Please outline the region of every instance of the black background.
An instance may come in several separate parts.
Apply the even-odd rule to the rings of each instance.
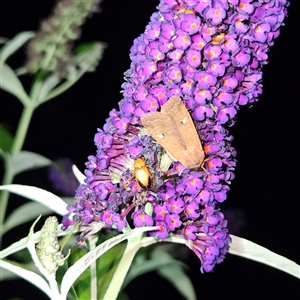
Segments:
[[[238,162],[234,179],[227,200],[220,208],[228,214],[230,231],[261,245],[300,264],[299,247],[299,108],[299,55],[300,51],[299,28],[300,2],[293,0],[289,9],[289,15],[279,37],[269,53],[269,64],[263,68],[263,94],[251,109],[243,107],[238,114],[238,122],[229,130],[235,138],[233,145],[236,149]],[[117,108],[117,104],[122,98],[120,92],[123,81],[123,74],[130,66],[129,51],[134,39],[142,34],[159,0],[105,0],[100,6],[103,13],[94,15],[83,27],[82,41],[101,40],[109,45],[96,72],[84,75],[82,79],[65,93],[38,108],[33,117],[24,147],[24,149],[42,154],[51,159],[59,157],[70,157],[82,172],[88,155],[94,155],[96,150],[92,140],[97,128],[101,128],[111,109]],[[289,275],[275,269],[231,255],[227,255],[225,262],[217,266],[212,274],[200,274],[198,258],[192,252],[187,259],[191,269],[189,274],[196,289],[198,299],[211,298],[252,299],[266,297],[276,299],[299,299],[299,280]],[[0,36],[11,38],[21,31],[36,30],[41,19],[49,16],[55,0],[39,1],[0,0]],[[149,274],[141,277],[128,286],[129,299],[163,299],[167,298],[181,299],[169,284],[154,274]],[[8,124],[12,131],[16,129],[22,109],[21,105],[15,97],[0,90],[0,122]],[[41,292],[32,286],[18,280],[1,282],[1,299],[7,299],[16,295],[23,299],[43,299]],[[40,170],[17,177],[15,182],[48,188],[46,171]],[[22,237],[22,227],[8,233],[5,237],[4,247]],[[20,66],[24,57],[19,53],[7,61],[12,67]],[[24,199],[17,199],[9,208],[24,203]]]

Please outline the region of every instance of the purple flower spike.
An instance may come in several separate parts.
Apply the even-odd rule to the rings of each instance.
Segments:
[[[102,226],[112,227],[121,232],[128,223],[136,227],[156,225],[159,229],[149,232],[150,236],[162,240],[174,235],[183,237],[200,260],[202,272],[211,272],[215,265],[222,262],[229,248],[230,238],[227,228],[227,222],[219,209],[219,204],[226,200],[230,184],[234,176],[236,150],[230,145],[233,139],[227,128],[235,123],[239,106],[255,103],[262,92],[262,67],[267,63],[269,47],[272,46],[287,13],[288,0],[160,0],[158,11],[153,14],[143,34],[134,41],[130,54],[131,62],[130,69],[124,73],[126,82],[122,85],[124,98],[119,102],[119,110],[112,110],[102,130],[98,129],[94,139],[97,150],[96,155],[89,156],[85,172],[85,183],[79,186],[75,194],[76,204],[72,207],[68,205],[68,213],[63,219],[63,230],[80,222],[93,228],[100,221]],[[189,111],[201,141],[205,154],[203,163],[193,169],[184,168],[180,161],[165,165],[163,159],[170,155],[150,136],[140,120],[143,115],[152,112],[160,111],[162,107],[174,94],[180,97]],[[82,234],[79,241],[81,245],[90,234]],[[145,187],[141,184],[141,180],[145,183]],[[145,212],[152,211],[151,215]]]

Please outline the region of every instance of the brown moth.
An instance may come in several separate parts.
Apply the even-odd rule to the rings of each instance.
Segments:
[[[191,117],[185,105],[182,101],[180,97],[174,95],[163,105],[160,112],[151,112],[141,117],[141,122],[150,134],[174,159],[178,161],[186,168],[196,168],[201,167],[205,156],[201,142]]]

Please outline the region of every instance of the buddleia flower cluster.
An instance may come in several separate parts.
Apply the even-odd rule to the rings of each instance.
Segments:
[[[262,91],[262,66],[267,63],[269,47],[273,45],[287,12],[288,0],[161,0],[157,12],[153,13],[144,33],[135,40],[130,52],[131,64],[130,69],[125,73],[126,81],[122,86],[124,98],[119,102],[119,110],[112,109],[103,129],[98,129],[94,139],[97,149],[96,156],[89,156],[85,171],[86,183],[80,186],[76,193],[76,203],[74,207],[68,206],[69,213],[63,219],[64,227],[80,222],[85,225],[101,222],[108,227],[114,226],[120,232],[130,220],[135,227],[155,225],[160,226],[158,230],[149,232],[150,235],[162,240],[175,235],[186,239],[187,243],[201,261],[201,271],[211,272],[215,265],[223,261],[229,246],[230,238],[227,228],[227,223],[218,206],[226,199],[236,164],[236,151],[231,145],[233,138],[226,129],[233,124],[239,107],[256,102]],[[186,169],[178,162],[173,162],[164,173],[161,169],[161,158],[165,155],[165,151],[147,132],[139,119],[145,114],[159,110],[173,94],[179,96],[190,112],[204,149],[205,159],[202,168],[194,169]],[[132,176],[134,160],[143,157],[156,183],[155,188],[143,189]],[[153,207],[153,214],[147,214],[144,207],[148,203]]]

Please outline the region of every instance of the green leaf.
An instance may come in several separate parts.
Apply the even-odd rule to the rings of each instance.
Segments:
[[[26,171],[43,167],[48,166],[52,163],[52,161],[45,157],[39,154],[32,152],[26,151],[22,151],[13,155],[11,161],[11,165],[13,169],[13,174],[14,176],[24,171]]]
[[[4,37],[0,37],[0,44],[4,44],[8,42],[10,40],[8,38]]]
[[[90,270],[86,269],[80,276],[76,281],[73,286],[76,295],[78,299],[82,300],[83,299],[90,299],[89,295],[90,278]],[[73,265],[75,263],[87,253],[87,251],[79,248],[77,247],[73,247],[71,251],[71,253],[67,261],[69,266]],[[86,295],[85,296],[84,291],[86,291]]]
[[[74,197],[61,197],[62,200],[69,205],[74,205],[75,202]]]
[[[13,136],[1,123],[0,126],[0,147],[3,151],[10,152],[13,141]]]
[[[68,211],[66,208],[67,204],[59,197],[54,194],[40,188],[35,187],[31,186],[23,185],[11,184],[13,185],[8,185],[0,186],[0,190],[6,190],[10,192],[14,193],[32,200],[40,203],[48,207],[54,212],[55,212],[60,215],[65,215]]]
[[[123,254],[126,247],[126,243],[120,243],[102,255],[97,261],[97,275],[99,276],[97,282],[97,286],[98,290],[97,299],[103,299],[104,296],[115,273]]]
[[[4,268],[2,268],[0,269],[1,277],[1,281],[8,280],[18,279],[18,275]]]
[[[86,176],[82,173],[81,172],[77,167],[76,165],[73,165],[72,168],[73,173],[80,184],[84,184],[85,183],[84,179],[85,181]]]
[[[97,284],[98,292],[97,299],[103,299],[104,292],[105,292],[117,267],[126,246],[125,242],[118,244],[104,253],[101,257],[97,259],[96,264],[97,272]],[[91,278],[90,269],[86,269],[79,277],[74,284],[74,288],[76,292],[78,299],[83,300],[90,300]],[[74,264],[77,261],[87,252],[84,250],[77,248],[78,249],[73,249],[68,261],[70,265]]]
[[[22,267],[29,271],[36,272],[36,270],[37,270],[35,265],[32,261],[29,253],[27,249],[25,251],[25,249],[19,253],[22,255],[18,256],[14,255],[14,260],[17,261],[22,261]],[[18,275],[9,271],[6,269],[1,269],[1,281],[7,280],[18,279]],[[24,259],[23,261],[22,253],[24,256],[24,254],[30,258],[30,262],[26,263],[23,263]]]
[[[158,268],[166,267],[164,266],[170,262],[166,262],[162,263],[162,261],[153,259],[153,257],[147,258],[147,252],[149,252],[144,250],[146,249],[141,249],[137,254],[124,281],[122,288],[123,289],[133,280],[138,277],[142,275],[160,269]],[[150,251],[154,249],[153,247],[147,249],[151,249]]]
[[[87,72],[91,72],[95,71],[96,68],[102,58],[104,50],[107,46],[105,43],[97,42],[90,42],[88,43],[83,43],[76,47],[74,52],[75,54],[75,59],[77,63],[78,66],[82,69],[86,70]]]
[[[164,278],[171,283],[184,298],[188,300],[195,300],[197,299],[196,294],[194,288],[190,279],[187,275],[182,269],[179,265],[173,264],[175,265],[169,265],[165,267],[158,270],[158,274],[162,277]]]
[[[230,235],[232,239],[232,243],[229,249],[229,253],[243,257],[249,259],[271,266],[271,267],[276,268],[300,279],[300,266],[294,262],[286,258],[271,251],[266,248],[259,245],[248,240],[234,236],[235,235]]]
[[[83,272],[95,261],[102,255],[111,248],[127,239],[130,239],[146,231],[153,230],[157,229],[157,227],[140,227],[142,228],[137,228],[128,232],[128,233],[121,234],[106,241],[95,248],[76,261],[68,270],[64,276],[61,285],[61,293],[63,297],[66,297],[70,288]]]
[[[197,299],[195,291],[192,283],[190,279],[184,271],[182,263],[176,260],[166,252],[158,248],[156,248],[152,255],[153,260],[158,261],[166,265],[157,269],[158,274],[171,283],[177,290],[182,296],[189,300],[195,300]]]
[[[31,100],[25,91],[21,82],[17,76],[16,75],[12,68],[10,68],[7,64],[3,63],[4,64],[0,64],[0,71],[1,77],[0,84],[0,88],[14,95],[22,102],[24,106],[29,104]]]
[[[14,243],[9,246],[1,251],[0,252],[0,257],[3,258],[4,258],[25,248],[26,248],[28,238],[26,237],[25,237]],[[61,230],[61,226],[63,225],[60,224],[57,229],[58,232],[58,236],[64,236],[68,234],[72,231],[74,230],[74,226],[70,226],[69,228],[64,231]],[[33,234],[35,243],[39,242],[40,238],[40,231],[37,232]]]
[[[41,82],[40,85],[39,94],[38,96],[39,102],[43,102],[43,100],[49,93],[50,92],[61,82],[61,79],[58,73],[54,73],[48,77]]]
[[[25,204],[20,206],[13,211],[8,217],[3,225],[2,230],[2,234],[3,234],[11,229],[34,219],[39,215],[41,214],[45,216],[50,214],[54,212],[53,211],[47,207],[39,203],[35,202],[29,202]]]
[[[134,261],[127,275],[122,288],[124,289],[127,284],[137,277],[149,272],[155,271],[162,277],[173,285],[181,295],[187,299],[192,300],[197,299],[195,291],[191,281],[184,271],[186,265],[179,261],[175,259],[160,247],[149,247],[142,251],[140,250],[136,256]]]
[[[41,290],[52,299],[52,293],[50,288],[47,282],[39,275],[31,271],[29,271],[25,269],[21,266],[9,261],[0,259],[0,267],[14,273],[20,277],[31,283],[37,287]]]
[[[25,31],[18,34],[12,39],[9,41],[1,48],[0,53],[0,64],[5,62],[7,58],[17,51],[20,47],[21,47],[31,38],[35,35],[35,33],[30,31]],[[0,67],[1,69],[1,64]]]
[[[14,53],[22,46],[32,37],[34,36],[34,32],[25,31],[27,32],[22,32],[17,35],[3,46],[0,51],[0,71],[1,77],[0,84],[0,88],[14,95],[25,105],[29,103],[30,99],[24,89],[20,81],[15,73],[5,62],[9,56],[10,56]]]

